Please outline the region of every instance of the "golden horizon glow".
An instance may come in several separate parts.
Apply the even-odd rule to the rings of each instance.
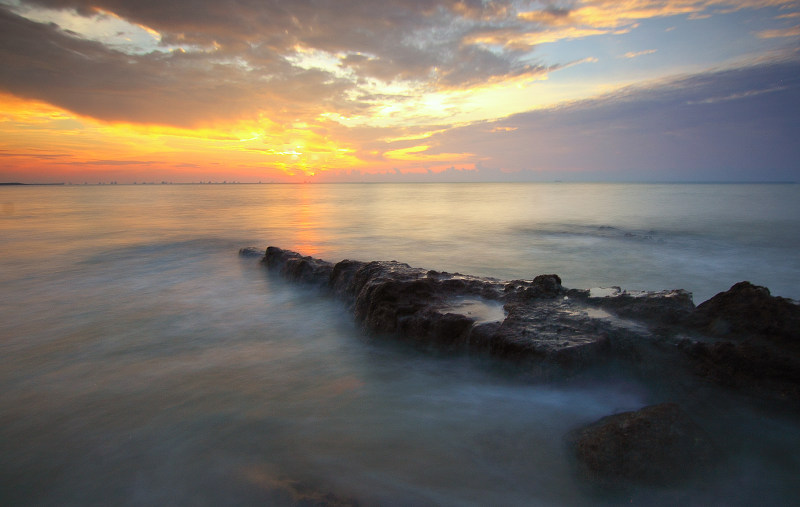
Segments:
[[[209,178],[222,181],[224,174],[230,173],[249,180],[293,181],[297,176],[302,179],[332,169],[364,170],[368,169],[387,171],[397,167],[397,162],[433,162],[465,158],[465,154],[427,154],[428,146],[417,146],[367,153],[368,160],[359,159],[359,149],[347,141],[316,131],[324,122],[313,125],[302,123],[286,128],[266,120],[209,128],[189,129],[169,126],[101,122],[80,116],[40,101],[24,99],[6,94],[0,94],[0,132],[3,138],[6,163],[27,161],[26,166],[40,165],[56,177],[77,167],[83,168],[82,174],[91,179],[93,173],[105,173],[115,168],[137,166],[137,171],[147,174],[164,174],[164,177],[142,178],[160,181],[172,173],[177,181],[197,181],[198,178],[185,179],[187,174],[200,175],[200,182]],[[421,135],[402,136],[385,140],[386,147],[396,142],[419,140],[435,133],[429,132]]]

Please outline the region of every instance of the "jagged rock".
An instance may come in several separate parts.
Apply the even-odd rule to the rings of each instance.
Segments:
[[[307,282],[326,283],[332,270],[333,265],[328,262],[308,256],[303,256],[298,253],[274,247],[268,247],[264,260],[269,269],[278,270],[285,278],[296,281]]]
[[[795,347],[800,346],[800,306],[791,300],[780,297],[771,296],[769,289],[743,281],[734,285],[727,291],[719,293],[707,301],[698,306],[689,319],[687,325],[711,336],[723,338],[749,338],[758,337],[765,338],[777,343]]]
[[[695,309],[691,293],[687,291],[678,289],[653,292],[633,292],[621,291],[613,297],[607,297],[591,298],[599,307],[613,312],[621,317],[645,321],[662,326],[672,326],[677,325],[684,321]]]
[[[626,362],[643,375],[656,375],[671,368],[686,368],[692,373],[719,384],[745,388],[755,386],[762,392],[779,396],[800,398],[800,356],[797,352],[800,306],[788,299],[771,297],[767,289],[742,282],[695,308],[690,293],[680,290],[649,292],[628,292],[619,288],[583,290],[563,288],[559,275],[539,275],[530,280],[505,281],[415,268],[397,261],[342,261],[335,264],[271,246],[263,259],[268,268],[289,280],[317,285],[339,297],[351,308],[356,321],[372,332],[393,334],[425,345],[485,352],[495,356],[550,365],[567,372],[576,372],[612,357]],[[736,344],[713,343],[718,336],[736,340]]]
[[[587,426],[568,433],[565,439],[576,461],[579,472],[588,482],[600,487],[616,489],[634,485],[655,485],[664,486],[679,483],[711,468],[718,455],[712,442],[702,429],[675,403],[664,403],[643,408],[637,411],[625,412],[605,417]]]
[[[333,264],[275,247],[268,247],[264,261],[269,269],[290,280],[311,283],[326,287],[352,307],[355,320],[372,332],[397,334],[411,340],[440,347],[479,350],[507,358],[551,363],[567,370],[577,370],[604,359],[615,339],[651,338],[648,328],[598,309],[606,304],[623,313],[630,306],[647,307],[649,297],[667,300],[666,293],[644,293],[613,305],[610,298],[589,298],[589,292],[562,288],[560,276],[554,274],[540,275],[530,280],[503,281],[421,269],[394,261],[365,262],[346,260]],[[645,310],[629,310],[630,314],[642,314]],[[490,313],[494,316],[490,319],[480,316]]]
[[[685,322],[687,328],[701,334],[694,339],[685,339],[679,344],[689,361],[695,374],[725,386],[780,398],[800,399],[800,306],[792,300],[771,296],[768,289],[744,281],[734,285],[727,291],[720,293],[698,306]]]
[[[678,345],[689,361],[692,371],[697,375],[724,386],[766,397],[796,400],[800,399],[800,357],[790,351],[781,350],[769,345],[749,340],[741,342],[719,341],[712,343],[685,339]]]

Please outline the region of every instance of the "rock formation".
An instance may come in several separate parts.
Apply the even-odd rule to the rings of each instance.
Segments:
[[[712,466],[718,453],[708,436],[679,406],[673,403],[663,403],[634,411],[620,413],[605,417],[585,427],[570,432],[565,439],[575,456],[582,475],[594,485],[604,488],[618,489],[630,484],[664,486],[678,483],[706,470]]]
[[[586,290],[565,289],[557,275],[540,275],[531,280],[506,281],[415,268],[395,261],[364,262],[347,260],[334,264],[275,247],[269,247],[264,258],[267,267],[288,280],[313,284],[329,290],[352,308],[355,320],[373,333],[391,333],[417,342],[450,349],[463,348],[519,360],[533,360],[540,364],[554,365],[573,372],[604,357],[612,345],[611,338],[650,338],[652,334],[649,324],[682,320],[694,307],[689,293],[682,290],[639,293],[617,291],[612,295],[597,296]]]
[[[394,261],[342,261],[335,264],[271,246],[262,259],[269,270],[291,281],[315,285],[341,299],[352,310],[355,320],[372,333],[389,334],[429,346],[478,352],[519,362],[535,374],[576,374],[598,364],[612,360],[663,385],[686,374],[699,385],[709,385],[792,404],[800,400],[800,306],[795,301],[770,295],[769,290],[743,281],[696,307],[687,291],[628,292],[617,287],[599,290],[567,289],[556,274],[539,275],[530,280],[508,281],[421,269]],[[676,404],[664,404],[637,411],[610,416],[569,434],[567,439],[583,474],[590,482],[602,485],[622,483],[663,484],[686,477],[712,463],[712,444]],[[241,255],[253,255],[253,249],[242,249]]]

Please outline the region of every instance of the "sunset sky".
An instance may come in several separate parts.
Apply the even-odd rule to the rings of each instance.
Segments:
[[[800,0],[566,0],[562,1],[326,0],[0,0],[0,181],[41,182],[364,181],[798,181],[800,173]]]

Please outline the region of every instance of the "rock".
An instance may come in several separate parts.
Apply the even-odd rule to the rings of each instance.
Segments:
[[[303,256],[298,253],[271,246],[267,248],[264,261],[268,268],[273,270],[277,269],[283,277],[290,280],[309,283],[314,282],[326,285],[333,267],[331,263],[307,256]]]
[[[590,298],[599,307],[611,311],[621,317],[645,321],[662,326],[673,326],[681,323],[690,315],[695,308],[690,292],[680,289],[652,292],[634,292],[620,291],[611,297]]]
[[[793,301],[785,298],[771,296],[767,288],[754,285],[744,280],[734,285],[727,291],[719,293],[697,307],[688,320],[686,325],[714,337],[738,339],[743,338],[765,338],[774,342],[793,347],[800,347],[800,306]]]
[[[603,488],[618,489],[634,485],[665,486],[680,483],[711,468],[719,455],[714,446],[703,430],[693,422],[679,406],[673,403],[664,403],[643,408],[637,411],[621,413],[605,417],[585,427],[571,432],[564,438],[575,459],[580,475],[590,483]]]
[[[679,343],[695,374],[728,387],[752,392],[760,396],[769,396],[784,399],[800,399],[800,306],[792,300],[771,296],[768,289],[743,281],[734,285],[727,291],[720,293],[698,306],[685,322],[685,327],[701,335],[692,339],[687,338]]]
[[[325,287],[351,307],[356,321],[372,332],[394,334],[419,343],[452,349],[469,349],[516,360],[545,362],[570,371],[576,371],[603,360],[616,339],[627,342],[652,338],[648,327],[629,322],[597,309],[600,305],[589,297],[588,291],[568,290],[562,287],[560,277],[554,274],[540,275],[530,280],[502,281],[416,268],[394,261],[378,261],[366,262],[346,260],[333,264],[275,247],[268,247],[264,261],[268,268],[289,280],[310,283]],[[642,293],[635,298],[621,299],[615,304],[604,299],[603,304],[608,304],[621,313],[642,314],[645,310],[632,310],[628,307],[647,308],[653,313],[665,300],[671,304],[677,299],[658,294]],[[493,305],[498,309],[502,304],[505,311],[492,320],[485,320],[490,311],[477,311]]]
[[[622,361],[641,377],[652,378],[684,370],[717,384],[771,396],[800,398],[800,356],[798,352],[799,306],[791,300],[772,297],[767,289],[742,282],[695,308],[690,293],[680,290],[630,293],[619,288],[585,290],[564,288],[557,274],[538,275],[531,280],[506,281],[416,268],[396,261],[342,261],[335,264],[275,247],[268,247],[263,261],[270,270],[291,281],[316,285],[341,299],[352,310],[355,320],[371,333],[391,334],[426,346],[479,352],[536,365],[531,371],[549,373],[551,367],[570,375],[611,359]],[[713,344],[720,337],[735,341],[730,344]]]
[[[686,339],[679,344],[695,374],[718,384],[741,391],[749,392],[761,397],[800,400],[800,358],[795,354],[750,340],[741,342],[721,341],[710,343]]]
[[[256,247],[246,247],[239,250],[239,255],[243,257],[261,257],[265,254],[263,250]]]

